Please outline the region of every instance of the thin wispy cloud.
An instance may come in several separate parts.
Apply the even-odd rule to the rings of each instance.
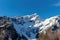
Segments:
[[[52,5],[55,6],[60,7],[60,2],[58,2],[56,3]]]

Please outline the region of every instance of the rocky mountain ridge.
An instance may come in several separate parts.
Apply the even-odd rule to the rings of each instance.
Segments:
[[[45,34],[47,33],[47,30],[49,30],[50,29],[52,32],[56,32],[60,28],[60,16],[54,16],[54,17],[49,18],[43,21],[40,19],[39,15],[33,14],[32,15],[26,15],[26,16],[17,16],[17,17],[12,17],[13,18],[5,16],[0,17],[0,38],[1,40],[37,40],[38,39],[38,40],[43,40],[40,38],[40,35]],[[51,29],[50,28],[51,28]],[[49,33],[48,33],[49,34]],[[38,38],[37,38],[38,37]],[[40,38],[40,39],[39,38]]]

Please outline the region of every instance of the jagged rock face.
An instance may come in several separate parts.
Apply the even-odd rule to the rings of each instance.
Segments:
[[[26,34],[27,36],[31,36],[31,35],[27,35],[30,34],[32,32],[35,35],[35,31],[38,32],[36,31],[36,28],[33,28],[33,26],[35,23],[39,23],[39,20],[38,20],[39,18],[36,15],[30,15],[30,17],[27,16],[23,16],[21,17],[21,16],[19,17],[10,18],[11,17],[3,16],[3,17],[0,17],[0,30],[1,32],[0,32],[0,40],[16,40],[17,39],[17,40],[21,40],[21,39],[27,40],[25,39],[26,37],[24,36]],[[19,27],[20,27],[20,28],[17,29],[20,29],[21,30],[21,29],[24,30],[24,31],[22,31],[22,32],[25,32],[25,34],[24,34],[22,36],[17,32],[17,30],[14,28],[14,24],[16,24],[16,25],[20,25]],[[21,28],[21,25],[23,28]],[[15,27],[17,28],[18,26]],[[21,31],[20,32],[21,33]],[[28,32],[30,32],[28,33]],[[26,32],[25,31],[26,31]],[[20,37],[21,36],[21,37]],[[32,38],[32,37],[31,38]]]
[[[15,31],[17,30],[15,30],[13,25],[8,17],[0,17],[0,40],[16,40],[18,36],[17,32]]]
[[[36,28],[33,28],[33,26],[35,23],[39,23],[39,19],[38,21],[39,18],[35,15],[30,15],[30,17],[26,16],[19,17],[11,18],[6,16],[0,17],[0,40],[14,40],[18,39],[19,40],[23,39],[27,40],[25,39],[26,37],[24,39],[24,33],[22,36],[20,35],[18,35],[19,33],[17,33],[17,31],[14,27],[13,21],[16,25],[19,25],[20,25],[18,29],[19,29],[21,30],[17,30],[21,33],[22,32],[23,32],[28,36],[32,36],[27,34],[29,34],[32,32],[35,36],[35,34]],[[20,36],[22,37],[20,39]],[[17,28],[18,26],[15,27]],[[19,31],[22,30],[24,31]],[[22,25],[22,29],[21,27]],[[25,26],[26,26],[26,27],[25,28]],[[28,33],[28,32],[29,32],[30,33]]]

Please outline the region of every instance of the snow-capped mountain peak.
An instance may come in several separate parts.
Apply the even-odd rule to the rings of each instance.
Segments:
[[[41,34],[42,32],[46,33],[46,32],[49,28],[53,28],[56,25],[56,26],[60,27],[60,24],[59,24],[60,22],[57,21],[60,20],[60,16],[55,16],[47,19],[43,21],[42,21],[39,19],[39,16],[35,14],[32,15],[28,15],[28,16],[22,16],[23,17],[23,20],[21,22],[24,21],[25,22],[25,24],[21,26],[21,25],[19,27],[22,27],[23,26],[23,30],[25,30],[25,35],[26,37],[29,40],[29,38],[31,38],[31,40],[35,38],[37,33],[40,33]],[[27,34],[30,34],[30,37]],[[31,35],[35,35],[34,37],[32,36]],[[30,29],[29,31],[28,29]],[[34,31],[35,33],[33,33]],[[23,31],[22,32],[24,33]],[[18,18],[20,18],[18,17]],[[35,30],[37,30],[35,31]],[[36,31],[38,31],[36,32]],[[28,32],[30,32],[28,33]],[[26,18],[26,19],[25,18]],[[18,20],[18,19],[17,19]],[[21,20],[21,19],[20,20]],[[27,30],[28,30],[28,31]],[[27,33],[27,34],[26,33]],[[32,33],[32,34],[31,33]],[[23,34],[22,34],[23,35]],[[29,38],[28,37],[29,37]]]
[[[5,27],[8,23],[9,25],[8,26],[12,24],[14,29],[16,30],[17,34],[19,34],[20,37],[24,36],[27,40],[36,40],[36,37],[38,33],[43,34],[41,33],[46,33],[46,31],[50,28],[52,28],[53,30],[54,26],[55,26],[59,28],[60,28],[60,16],[57,16],[51,17],[43,21],[41,20],[40,19],[39,15],[35,14],[31,14],[33,15],[20,16],[14,17],[13,18],[4,16],[4,18],[3,16],[0,20],[1,21],[2,19],[3,23],[1,22],[0,28],[3,27]]]

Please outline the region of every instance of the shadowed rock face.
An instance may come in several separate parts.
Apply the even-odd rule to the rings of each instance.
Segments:
[[[46,34],[43,33],[40,35],[39,36],[37,39],[38,40],[60,40],[60,29],[58,29],[58,30],[54,32],[53,30],[52,32],[52,28],[50,28],[48,29]]]
[[[6,31],[7,32],[7,36],[13,40],[16,40],[18,36],[18,34],[17,34],[15,29],[13,28],[13,24],[12,26],[8,27]]]
[[[27,40],[24,36],[20,37],[20,36],[15,29],[13,23],[12,23],[12,19],[8,17],[4,16],[5,17],[0,17],[0,40]],[[13,21],[16,22],[17,20],[16,21],[13,17],[14,20]],[[23,24],[23,23],[22,22],[22,24]]]
[[[5,28],[1,28],[0,31],[0,40],[11,40],[9,39],[13,40],[16,40],[18,36],[18,35],[12,25],[8,26],[10,27],[3,29]]]
[[[0,40],[16,40],[18,37],[18,35],[15,29],[14,28],[13,24],[11,22],[8,18],[4,18],[6,19],[1,18],[0,21]],[[3,22],[3,20],[4,20],[4,21]]]

